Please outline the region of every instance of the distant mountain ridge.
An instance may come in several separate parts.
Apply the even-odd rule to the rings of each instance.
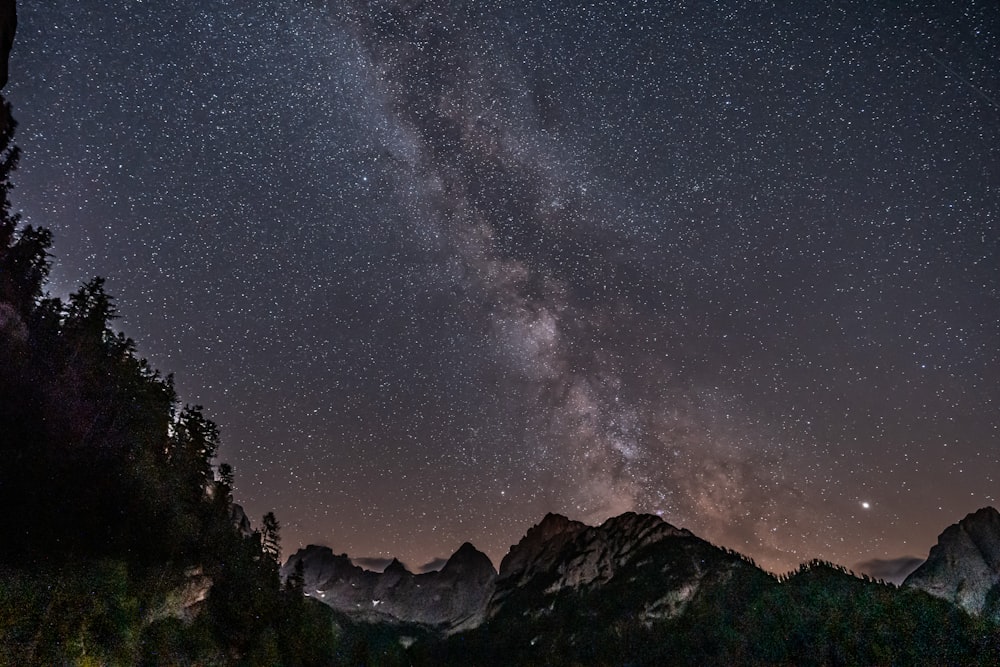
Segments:
[[[464,543],[438,572],[414,574],[395,558],[383,572],[372,572],[355,565],[347,555],[335,555],[330,548],[311,545],[294,553],[280,570],[284,579],[302,562],[305,593],[336,610],[372,622],[415,623],[446,634],[474,628],[498,614],[509,601],[529,590],[551,597],[563,590],[600,589],[622,573],[634,580],[650,562],[660,561],[661,576],[654,594],[639,615],[663,615],[668,607],[678,614],[706,577],[726,577],[738,569],[759,571],[749,558],[712,546],[685,529],[677,528],[655,515],[626,512],[595,527],[550,512],[503,557],[498,573],[489,558],[469,543]],[[996,613],[1000,591],[1000,512],[985,507],[945,530],[925,563],[907,578],[903,586],[921,590],[955,604],[973,614]],[[727,555],[725,567],[712,571],[701,562],[679,562],[684,550],[721,552]],[[671,551],[673,560],[652,557],[649,553]]]
[[[310,546],[295,553],[281,570],[287,578],[301,562],[305,594],[330,606],[345,643],[377,664],[448,665],[544,664],[550,665],[631,664],[639,665],[848,664],[1000,664],[1000,628],[991,614],[1000,590],[1000,513],[987,507],[945,530],[927,561],[900,587],[855,574],[840,566],[815,560],[784,576],[771,575],[741,554],[716,546],[651,514],[624,513],[595,527],[550,513],[511,547],[496,571],[486,555],[464,543],[439,572],[412,574],[396,559],[380,573],[367,571],[325,547]]]
[[[472,628],[497,615],[506,604],[526,590],[540,589],[547,596],[565,589],[602,586],[624,570],[636,567],[638,556],[648,547],[677,539],[716,549],[685,529],[676,528],[658,516],[628,512],[594,527],[551,512],[508,551],[497,573],[488,557],[468,543],[462,545],[439,572],[412,574],[396,559],[381,573],[368,571],[354,564],[346,554],[336,555],[327,547],[311,545],[292,554],[280,571],[284,579],[302,562],[305,593],[338,611],[372,622],[415,623],[448,634]],[[663,606],[664,596],[673,599],[672,605],[679,608],[691,595],[703,573],[698,573],[694,578],[677,581],[677,586],[650,601],[650,608]],[[742,562],[739,556],[733,556],[733,561]]]
[[[281,576],[286,579],[302,563],[305,594],[326,604],[335,610],[371,621],[394,623],[404,622],[421,624],[442,632],[451,632],[478,625],[483,619],[489,598],[492,594],[497,573],[488,557],[466,542],[450,557],[441,570],[418,574],[410,573],[396,558],[380,573],[366,570],[354,564],[346,554],[336,555],[327,547],[311,545],[294,553],[281,569]]]

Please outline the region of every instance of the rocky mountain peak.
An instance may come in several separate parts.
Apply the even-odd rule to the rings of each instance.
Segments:
[[[964,533],[967,537],[976,547],[983,560],[995,571],[1000,572],[1000,513],[994,507],[984,507],[970,514],[957,524],[958,530]],[[946,529],[946,533],[955,526]]]
[[[936,545],[932,547],[927,560],[904,581],[904,586],[917,588],[955,603],[972,613],[996,615],[999,610],[987,609],[987,600],[991,598],[990,592],[1000,584],[1000,512],[991,507],[986,507],[968,515],[956,524],[951,525],[942,532]]]
[[[363,569],[355,565],[346,554],[335,555],[329,547],[315,545],[310,545],[299,550],[289,558],[281,569],[282,578],[293,572],[297,562],[302,560],[304,576],[305,591],[313,591],[326,588],[337,582],[351,581],[363,573]]]
[[[393,559],[383,572],[367,571],[353,564],[347,554],[335,555],[329,548],[311,545],[293,554],[281,569],[282,576],[286,578],[300,560],[303,564],[306,594],[341,612],[349,613],[363,619],[394,623],[413,622],[448,633],[480,623],[487,603],[493,592],[496,572],[488,557],[467,542],[455,552],[441,571],[414,575],[397,559]]]
[[[448,560],[440,572],[444,575],[465,576],[495,577],[497,573],[492,563],[486,554],[480,551],[469,542],[465,542]]]
[[[651,537],[682,534],[690,536],[690,531],[678,529],[665,521],[660,516],[652,514],[638,514],[634,512],[627,512],[618,516],[612,517],[605,521],[598,529],[608,535],[618,535],[641,542],[646,541]]]
[[[497,583],[498,588],[497,599],[502,602],[508,591],[539,577],[555,578],[547,583],[546,592],[553,592],[565,587],[578,587],[611,579],[620,568],[629,563],[638,551],[651,543],[674,537],[692,537],[690,532],[676,528],[655,515],[629,512],[609,519],[597,527],[591,527],[556,514],[548,514],[540,524],[531,528],[518,544],[513,546],[502,562]]]
[[[589,528],[584,524],[558,514],[548,513],[540,523],[530,528],[522,539],[512,547],[500,564],[499,579],[513,579],[519,581],[531,577],[533,572],[550,569],[560,551],[580,533]]]
[[[465,542],[458,548],[450,558],[448,562],[455,560],[466,560],[472,558],[478,558],[479,556],[484,554],[477,549],[476,547],[469,542]]]
[[[397,558],[393,558],[389,565],[385,567],[384,573],[387,574],[393,573],[402,574],[408,574],[410,573],[404,565]]]
[[[547,538],[565,532],[576,532],[585,525],[580,522],[572,520],[563,515],[550,512],[545,515],[540,523],[529,529],[528,534],[537,534]]]

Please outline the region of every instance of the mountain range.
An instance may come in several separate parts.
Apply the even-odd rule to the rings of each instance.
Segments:
[[[626,513],[594,527],[551,513],[526,533],[495,569],[487,556],[466,542],[439,571],[413,575],[396,559],[381,573],[364,570],[326,547],[310,546],[293,554],[281,569],[285,579],[298,569],[305,594],[331,607],[344,630],[366,636],[365,650],[373,661],[427,664],[825,664],[919,664],[928,661],[955,664],[989,664],[997,657],[995,625],[1000,576],[1000,512],[986,507],[945,530],[926,561],[898,587],[816,560],[787,575],[772,575],[741,554],[714,545],[653,515]]]

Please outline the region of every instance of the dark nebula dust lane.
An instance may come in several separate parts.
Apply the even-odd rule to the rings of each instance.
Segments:
[[[1000,434],[1000,74],[1000,8],[993,2],[799,4],[439,1],[97,3],[59,1],[22,8],[9,88],[25,152],[14,195],[27,223],[49,225],[56,234],[55,288],[67,292],[93,274],[105,275],[122,313],[121,326],[160,369],[175,372],[183,400],[206,405],[223,430],[222,457],[236,468],[237,496],[255,517],[272,508],[282,521],[285,550],[316,541],[361,558],[400,557],[416,567],[471,541],[496,560],[548,510],[593,523],[627,510],[651,512],[781,571],[816,556],[850,565],[924,555],[943,525],[995,500]]]

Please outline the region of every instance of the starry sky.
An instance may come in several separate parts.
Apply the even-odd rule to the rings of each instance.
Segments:
[[[174,373],[182,400],[203,405],[222,430],[221,458],[236,468],[236,496],[252,516],[277,512],[286,555],[310,542],[371,560],[396,555],[413,567],[448,554],[469,539],[496,562],[548,510],[593,523],[628,510],[650,512],[780,571],[816,556],[850,565],[924,556],[941,529],[979,507],[1000,502],[1000,61],[1000,6],[994,0],[891,2],[719,2],[442,0],[51,0],[22,4],[8,87],[24,152],[13,201],[28,223],[49,226],[56,236],[51,292],[63,296],[92,275],[104,275],[121,312],[118,324],[158,369]]]

